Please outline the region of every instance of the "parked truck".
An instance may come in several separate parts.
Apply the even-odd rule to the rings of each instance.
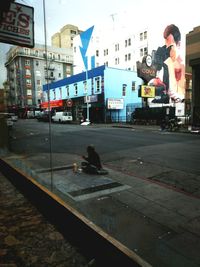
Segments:
[[[72,115],[72,113],[68,111],[58,111],[60,112],[56,112],[52,117],[52,121],[55,122],[64,123],[68,122],[68,123],[72,121],[73,120]]]

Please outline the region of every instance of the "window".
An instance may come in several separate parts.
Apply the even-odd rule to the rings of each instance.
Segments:
[[[70,30],[71,34],[76,34],[76,31],[74,30]]]
[[[31,86],[31,79],[26,79],[26,84],[27,86]]]
[[[37,85],[41,85],[41,80],[37,80],[36,84],[37,82]]]
[[[122,89],[122,96],[126,96],[126,89],[127,85],[125,84],[123,84]]]
[[[31,72],[30,69],[26,69],[25,72],[26,77],[27,76],[31,76]]]
[[[24,48],[24,51],[25,55],[29,55],[30,54],[30,50],[28,48]]]
[[[129,38],[128,41],[128,46],[131,46],[131,38]]]
[[[27,102],[28,105],[32,105],[33,103],[32,99],[28,99]]]
[[[142,58],[143,54],[143,48],[141,48],[140,51],[140,55]]]
[[[125,56],[125,61],[127,61],[127,53]]]
[[[56,100],[56,92],[54,88],[53,93],[53,100]]]
[[[27,92],[27,96],[32,96],[32,90],[28,89]]]
[[[39,51],[37,49],[35,52],[35,56],[38,56],[39,55]]]
[[[148,48],[146,46],[144,49],[144,56],[148,55]]]
[[[144,40],[148,39],[147,38],[147,31],[145,31],[144,34]]]
[[[84,94],[88,93],[87,92],[87,81],[85,81],[83,82],[84,88]]]
[[[128,60],[131,60],[131,54],[129,52],[128,56]]]
[[[118,65],[119,63],[119,58],[115,58],[115,65]]]
[[[96,78],[95,79],[95,86],[96,92],[99,92],[100,90],[100,78],[98,77]]]
[[[76,84],[74,84],[74,95],[77,96],[78,94],[78,85]]]
[[[108,55],[108,49],[105,49],[104,52],[104,56]]]
[[[136,87],[136,82],[134,81],[132,81],[132,91],[135,91]]]
[[[39,61],[37,60],[36,62],[36,66],[39,66]]]
[[[62,101],[62,88],[60,86],[59,90],[60,94],[60,98]]]
[[[26,66],[30,66],[30,60],[25,60],[25,64]]]
[[[127,40],[125,40],[125,47],[127,47]]]
[[[96,55],[98,58],[99,54],[99,50],[96,50]]]
[[[143,33],[140,33],[140,41],[143,41]]]
[[[66,86],[66,92],[68,98],[69,96],[69,86]]]
[[[119,51],[119,44],[115,44],[115,51]]]

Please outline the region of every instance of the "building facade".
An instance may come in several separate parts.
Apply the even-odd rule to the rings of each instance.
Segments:
[[[190,32],[186,35],[186,69],[189,74],[190,72],[190,77],[192,77],[192,105],[191,110],[192,120],[192,124],[196,126],[200,126],[200,26],[196,27]]]
[[[44,45],[36,44],[33,49],[23,47],[15,46],[10,49],[7,54],[7,60],[5,64],[7,71],[7,81],[9,85],[7,91],[7,104],[10,109],[14,108],[23,109],[23,108],[30,109],[38,108],[43,98],[42,85],[46,83],[56,81],[72,75],[72,71],[73,57],[71,49],[66,49],[47,47],[47,50]]]
[[[138,95],[139,86],[141,85],[141,79],[137,77],[137,73],[136,72],[112,68],[103,65],[88,71],[80,73],[53,83],[43,86],[44,96],[45,94],[45,101],[41,105],[44,109],[49,107],[48,106],[47,100],[50,99],[50,105],[51,109],[60,110],[68,110],[72,111],[74,121],[80,121],[81,118],[87,119],[87,112],[89,112],[89,120],[92,122],[114,122],[118,121],[125,122],[131,120],[131,114],[136,107],[141,107],[141,99]]]
[[[61,28],[60,32],[55,33],[51,38],[51,44],[53,47],[62,48],[73,48],[73,40],[75,36],[81,33],[81,31],[77,28],[79,27],[69,24],[68,24]]]
[[[115,31],[106,29],[102,32],[97,26],[93,26],[92,34],[88,37],[87,32],[91,29],[89,29],[83,34],[74,37],[74,44],[73,48],[74,58],[74,73],[78,73],[86,68],[83,64],[83,54],[80,48],[87,50],[88,64],[89,69],[103,65],[110,67],[128,70],[136,71],[137,69],[136,62],[142,60],[143,57],[152,52],[151,50],[157,48],[153,46],[153,42],[150,41],[150,35],[152,38],[152,33],[150,34],[151,30],[146,27],[139,30],[132,31],[131,33],[122,32],[122,34],[118,34],[117,29]],[[87,43],[85,39],[90,38]],[[92,63],[91,58],[94,58]]]

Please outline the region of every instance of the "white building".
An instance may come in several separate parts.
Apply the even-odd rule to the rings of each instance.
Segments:
[[[74,73],[76,74],[86,69],[83,63],[83,59],[80,51],[80,47],[84,48],[86,51],[85,57],[86,55],[88,58],[88,69],[91,69],[93,67],[97,67],[105,64],[106,66],[135,71],[137,70],[136,65],[136,61],[142,61],[143,56],[147,55],[152,53],[152,50],[156,50],[158,46],[164,45],[163,40],[162,31],[155,31],[155,29],[152,25],[148,24],[145,26],[140,25],[139,23],[134,25],[130,30],[130,24],[128,28],[121,24],[112,22],[114,23],[111,25],[107,24],[105,25],[101,25],[93,26],[92,35],[84,35],[84,41],[82,37],[81,39],[82,34],[74,37]],[[85,38],[89,38],[88,43],[86,42]],[[82,46],[86,45],[86,47]]]

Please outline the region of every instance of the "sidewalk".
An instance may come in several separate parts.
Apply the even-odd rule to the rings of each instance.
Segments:
[[[61,192],[64,197],[70,202],[89,219],[123,244],[125,245],[154,267],[175,267],[179,266],[184,267],[195,267],[200,266],[200,198],[193,198],[192,195],[188,195],[140,178],[119,173],[109,168],[109,175],[103,176],[90,176],[83,173],[74,173],[70,170],[63,170],[55,172],[54,181],[54,186],[57,192]],[[46,181],[49,175],[48,173],[43,173],[42,179]]]
[[[73,173],[71,169],[66,166],[54,170],[52,179],[53,183],[53,192],[59,197],[75,208],[104,231],[135,253],[151,266],[158,267],[200,267],[200,198],[198,194],[188,193],[152,180],[139,177],[119,172],[110,166],[105,166],[110,174],[104,176],[94,175],[88,175],[81,172]],[[34,163],[35,164],[34,175],[40,183],[51,189],[50,170],[40,170],[36,163],[39,162],[38,156]],[[59,155],[59,162],[70,162],[72,156],[67,154],[63,155]],[[151,171],[151,166],[146,166],[146,172]],[[29,161],[33,162],[33,158]],[[79,163],[77,157],[76,162]]]

